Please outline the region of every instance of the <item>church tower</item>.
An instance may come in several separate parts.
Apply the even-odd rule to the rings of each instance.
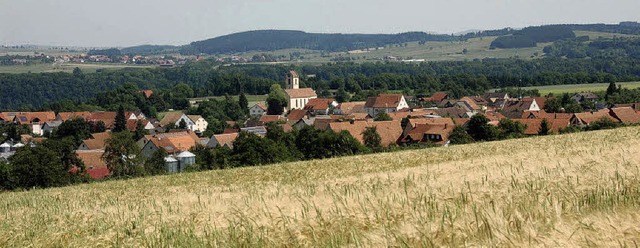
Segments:
[[[286,74],[285,81],[286,89],[299,89],[299,76],[296,71],[293,71],[293,70]]]

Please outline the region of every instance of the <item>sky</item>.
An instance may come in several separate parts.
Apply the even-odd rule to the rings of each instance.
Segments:
[[[0,0],[0,45],[18,45],[23,44],[65,46],[104,47],[120,47],[146,44],[179,45],[242,31],[267,29],[281,29],[328,33],[397,33],[411,31],[420,31],[449,34],[469,30],[499,29],[507,27],[518,28],[535,25],[574,23],[617,23],[621,21],[640,21],[640,0],[411,0],[165,0]]]

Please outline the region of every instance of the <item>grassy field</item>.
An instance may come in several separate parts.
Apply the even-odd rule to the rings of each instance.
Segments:
[[[107,247],[162,247],[259,246],[263,247],[322,246],[346,247],[365,246],[383,247],[458,246],[537,246],[560,247],[587,246],[633,246],[640,242],[640,155],[640,127],[621,129],[439,148],[291,163],[252,168],[244,168],[107,182],[25,192],[4,192],[0,197],[0,247]]]
[[[305,58],[293,63],[320,63],[329,62],[332,58],[343,57],[347,57],[354,58],[357,62],[370,61],[379,61],[383,59],[387,56],[401,57],[404,59],[423,59],[426,61],[449,61],[468,60],[488,58],[508,58],[517,57],[527,59],[540,57],[543,53],[543,48],[551,43],[542,43],[533,48],[507,49],[489,49],[490,43],[498,37],[485,37],[470,39],[468,41],[454,42],[428,42],[422,46],[416,42],[408,42],[406,46],[399,46],[391,45],[378,50],[372,49],[368,52],[356,53],[339,52],[323,54],[319,51],[300,49],[290,49],[267,52],[276,56],[281,55],[287,56],[293,52],[300,52]],[[260,52],[250,52],[248,53],[239,53],[234,55],[246,56],[250,57]],[[464,49],[467,49],[467,53],[462,54]],[[290,62],[281,62],[284,63],[292,63]]]
[[[264,104],[268,96],[269,95],[246,95],[248,102],[250,107],[258,103],[262,103]],[[210,97],[190,98],[189,101],[201,101],[211,99],[221,100],[224,99],[224,96],[214,96]],[[237,101],[239,96],[234,94],[233,98]]]
[[[523,87],[523,89],[538,89],[542,96],[549,95],[547,94],[552,93],[555,95],[559,95],[565,93],[593,92],[602,91],[606,91],[608,84],[604,83],[599,84],[587,84],[565,85],[537,86],[531,87]],[[632,89],[640,88],[640,82],[621,82],[616,84],[623,87],[623,88]]]
[[[100,64],[78,63],[66,63],[62,64],[52,63],[48,64],[40,63],[37,64],[29,65],[22,65],[0,66],[0,73],[25,73],[32,72],[30,73],[53,72],[67,72],[71,73],[75,67],[80,68],[83,72],[87,73],[91,73],[96,72],[97,69],[101,69],[114,70],[126,68],[152,68],[156,66],[142,65],[111,64]]]

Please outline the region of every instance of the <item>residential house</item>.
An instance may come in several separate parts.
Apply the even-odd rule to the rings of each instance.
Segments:
[[[56,121],[55,113],[50,111],[51,112],[22,112],[16,113],[13,120],[15,124],[24,125],[28,125],[30,129],[32,134],[39,135],[44,135],[44,130],[43,132],[42,127],[46,121]]]
[[[268,123],[275,122],[286,122],[286,118],[280,115],[264,115],[260,117],[259,122],[261,122],[263,125]]]
[[[165,150],[168,154],[173,155],[177,155],[182,152],[187,151],[193,147],[201,143],[199,137],[192,131],[188,130],[184,131],[165,133],[152,135],[147,135],[138,141],[138,145],[142,147],[141,154],[146,157],[151,157],[154,153],[160,149]]]
[[[317,98],[313,98],[315,99],[310,99],[304,107],[303,109],[308,111],[311,115],[325,115],[330,114],[330,111],[334,109],[338,106],[338,103],[333,99]]]
[[[304,118],[307,116],[308,112],[307,110],[296,109],[290,111],[287,116],[287,122],[290,123],[295,123]]]
[[[204,133],[206,130],[208,126],[208,123],[202,116],[198,115],[188,115],[187,117],[195,124],[189,129],[197,133]]]
[[[429,97],[422,98],[422,101],[434,103],[439,103],[445,100],[449,99],[449,97],[448,93],[444,92],[435,92]]]
[[[354,102],[344,102],[339,104],[336,108],[334,112],[334,114],[339,115],[348,115],[356,113],[367,113],[365,109],[365,106],[366,102],[362,101],[358,101]]]
[[[607,119],[615,122],[619,122],[621,121],[611,116],[610,112],[611,111],[607,109],[603,109],[601,110],[593,112],[574,113],[570,120],[571,124],[580,127],[584,127],[589,126],[592,122],[597,121],[604,119]]]
[[[591,92],[580,92],[582,93],[578,93],[572,96],[571,99],[579,103],[588,102],[594,102],[600,99],[599,98],[599,97],[593,93]]]
[[[97,122],[102,122],[104,123],[106,128],[108,129],[112,129],[115,125],[115,121],[117,114],[116,112],[92,112],[90,116],[87,119],[88,122],[99,123]],[[129,112],[125,112],[125,119],[128,120],[138,120],[138,117],[134,114],[136,113]]]
[[[353,122],[333,122],[329,123],[329,129],[335,132],[347,131],[357,140],[362,144],[364,144],[363,133],[367,127],[375,127],[377,131],[381,138],[381,144],[384,148],[392,145],[396,145],[400,140],[403,132],[401,126],[400,121],[381,121],[377,122],[363,121],[355,121]]]
[[[420,118],[418,119],[409,119],[403,131],[403,136],[405,136],[419,125],[427,125],[436,126],[434,125],[443,126],[455,126],[454,121],[452,118]]]
[[[91,115],[91,113],[87,111],[83,112],[59,112],[56,116],[56,120],[60,121],[64,121],[63,122],[68,120],[78,118],[85,119],[85,120],[89,118]]]
[[[494,104],[499,100],[505,101],[510,99],[508,93],[504,92],[494,92],[492,93],[488,93],[484,95],[485,100],[489,103],[487,104]]]
[[[51,134],[56,129],[64,122],[61,121],[47,121],[42,127],[43,134]]]
[[[164,127],[173,126],[177,129],[180,128],[181,123],[184,122],[185,128],[189,130],[194,131],[196,125],[194,121],[185,114],[181,112],[168,112],[170,113],[166,113],[162,120],[161,119],[160,124]]]
[[[239,133],[232,133],[228,134],[218,134],[211,136],[207,145],[209,147],[213,148],[218,146],[225,147],[230,148],[228,149],[233,149],[233,143],[239,135]]]
[[[378,114],[383,113],[388,113],[397,112],[401,110],[409,107],[403,95],[399,94],[381,94],[376,97],[369,97],[365,105],[365,109],[369,116],[375,118]]]
[[[246,132],[254,134],[262,137],[266,136],[267,130],[265,126],[257,126],[253,127],[249,127],[241,128],[241,132]]]
[[[258,117],[263,115],[266,114],[268,108],[261,103],[258,103],[249,108],[250,116],[254,117]]]
[[[106,147],[106,141],[111,138],[111,133],[112,132],[108,131],[107,132],[97,133],[93,133],[89,139],[83,140],[81,144],[78,148],[77,150],[96,150],[105,149]]]
[[[79,159],[83,162],[87,175],[93,179],[100,179],[108,176],[110,173],[106,163],[103,158],[104,150],[77,150],[76,153]],[[74,169],[77,171],[77,168]]]
[[[615,107],[610,109],[610,115],[615,118],[621,122],[625,124],[635,124],[640,123],[640,114],[637,113],[633,108],[629,107],[619,107],[615,108]]]
[[[524,98],[520,100],[511,100],[506,102],[501,112],[505,117],[512,119],[521,118],[525,111],[539,111],[541,110],[539,106],[534,98]]]
[[[449,118],[439,118],[447,120],[451,123],[434,123],[416,124],[411,130],[407,132],[402,141],[403,143],[422,144],[448,145],[449,141],[449,136],[452,131],[455,127],[453,121]]]

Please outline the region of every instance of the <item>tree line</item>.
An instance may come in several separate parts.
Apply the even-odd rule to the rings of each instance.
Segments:
[[[301,87],[311,87],[319,91],[342,89],[354,93],[370,90],[412,90],[421,94],[428,94],[437,91],[450,91],[455,96],[480,94],[491,88],[497,88],[589,83],[608,83],[614,81],[631,81],[640,80],[640,63],[632,57],[575,59],[551,58],[535,60],[503,59],[488,59],[471,61],[408,63],[331,63],[320,65],[306,65],[298,67],[283,65],[237,65],[216,67],[216,62],[193,63],[175,68],[132,68],[113,71],[107,70],[94,73],[84,73],[78,69],[71,73],[52,73],[0,74],[0,109],[5,110],[30,110],[42,108],[48,103],[58,102],[66,99],[73,102],[85,102],[98,96],[98,94],[130,83],[135,85],[140,89],[153,89],[159,92],[174,89],[177,85],[184,84],[192,88],[194,97],[248,94],[267,94],[272,84],[283,84],[283,74],[292,69],[297,69],[304,75],[316,75],[311,78],[303,78]]]

